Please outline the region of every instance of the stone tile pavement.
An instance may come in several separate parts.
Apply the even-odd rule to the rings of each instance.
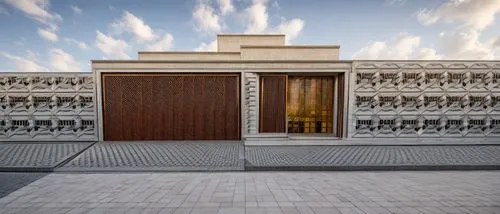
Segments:
[[[17,190],[18,189],[27,185],[30,183],[39,179],[48,174],[46,173],[0,173],[0,198],[1,198]]]
[[[488,169],[500,169],[500,146],[494,145],[484,145],[424,146],[373,146],[245,146],[245,170],[428,170],[432,169],[447,170]]]
[[[89,174],[68,174],[54,173],[40,179],[0,199],[0,213],[201,213],[205,214],[214,213],[282,213],[291,214],[296,213],[327,214],[346,213],[428,213],[432,214],[461,213],[500,213],[500,171],[451,172],[420,171],[418,172],[241,172],[207,173]]]
[[[123,142],[117,143],[99,142],[60,168],[55,171],[85,171],[87,172],[118,171],[214,171],[221,170],[228,171],[244,169],[244,150],[243,143],[238,141],[226,142],[194,142],[185,141],[181,142]]]
[[[0,143],[0,171],[29,171],[50,172],[56,167],[63,164],[67,160],[75,156],[80,152],[92,145],[92,142],[72,142],[62,143],[40,142],[36,142],[26,143],[20,142],[18,143]]]

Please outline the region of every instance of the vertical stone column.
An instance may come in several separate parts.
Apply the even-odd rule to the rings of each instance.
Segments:
[[[244,98],[245,120],[246,118],[245,125],[245,134],[257,134],[258,132],[258,91],[259,93],[258,86],[258,77],[257,73],[251,72],[245,72],[244,75],[245,82],[244,93]]]

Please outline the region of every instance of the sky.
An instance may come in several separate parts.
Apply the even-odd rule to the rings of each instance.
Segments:
[[[344,60],[359,59],[416,60],[500,60],[500,0],[0,0],[0,72],[41,72],[45,71],[60,72],[90,72],[90,59],[137,59],[137,51],[216,51],[216,34],[227,33],[261,33],[285,34],[289,45],[341,45],[340,58]]]

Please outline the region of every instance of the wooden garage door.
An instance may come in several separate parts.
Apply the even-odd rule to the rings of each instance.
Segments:
[[[239,78],[238,74],[230,75],[204,74],[181,75],[151,74],[103,74],[103,98],[104,130],[105,140],[111,140],[115,141],[122,140],[240,140],[239,84]]]

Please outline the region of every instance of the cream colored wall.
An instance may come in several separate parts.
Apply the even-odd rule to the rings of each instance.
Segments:
[[[139,60],[192,60],[190,61],[197,60],[240,60],[240,53],[233,53],[211,52],[139,52]]]
[[[304,60],[339,60],[339,46],[285,46],[281,47],[271,46],[268,47],[264,46],[260,47],[242,46],[241,49],[241,59],[244,60]]]
[[[232,72],[238,72],[242,70],[257,69],[267,70],[278,69],[288,69],[288,71],[300,71],[304,69],[309,70],[313,69],[322,70],[333,72],[337,70],[351,69],[351,61],[334,61],[299,62],[301,61],[293,62],[262,62],[240,61],[224,61],[202,62],[191,61],[187,62],[145,61],[131,60],[124,61],[94,60],[92,63],[92,70],[121,70],[125,72],[128,70],[147,70],[153,72],[156,70],[169,70],[184,69],[195,70],[201,72],[206,72],[206,70],[218,70]]]
[[[285,35],[217,35],[218,48],[218,52],[239,52],[242,45],[258,45],[279,46],[285,46]]]

